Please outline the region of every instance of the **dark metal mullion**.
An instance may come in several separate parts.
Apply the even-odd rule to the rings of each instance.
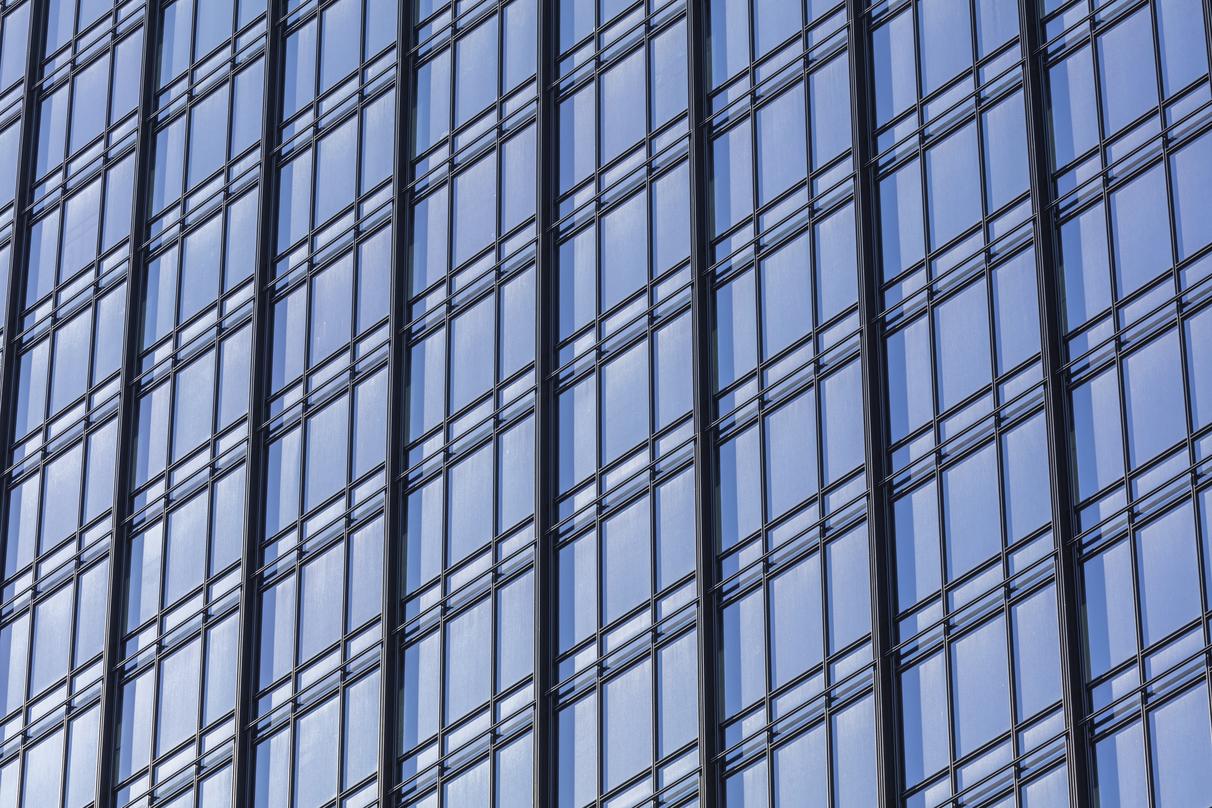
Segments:
[[[865,467],[870,495],[868,528],[873,604],[873,639],[875,661],[877,794],[881,805],[899,804],[901,781],[898,748],[899,729],[896,706],[896,599],[890,576],[895,567],[891,559],[890,522],[888,515],[887,461],[890,445],[883,409],[886,396],[883,381],[883,331],[880,313],[880,272],[874,190],[878,172],[874,151],[874,136],[869,23],[865,0],[847,0],[851,36],[849,42],[854,161],[858,174],[855,184],[860,317],[862,332],[861,362],[864,377]]]
[[[535,568],[533,693],[535,699],[533,757],[533,803],[538,806],[555,805],[558,762],[554,702],[555,675],[557,599],[555,587],[555,504],[558,492],[557,378],[558,311],[556,237],[559,146],[557,127],[557,67],[558,49],[557,0],[544,0],[539,4],[537,73],[536,164],[536,283],[535,414],[536,434],[535,465]]]
[[[396,102],[393,187],[392,260],[389,338],[389,390],[387,408],[387,439],[382,600],[382,649],[380,661],[380,736],[378,769],[380,806],[393,805],[397,776],[401,675],[397,631],[400,613],[401,571],[405,558],[404,536],[406,499],[402,482],[406,466],[405,433],[408,405],[406,380],[409,369],[407,337],[407,302],[411,289],[411,265],[409,252],[411,224],[411,193],[414,116],[412,93],[412,78],[415,64],[412,42],[414,29],[411,6],[406,4],[397,10],[397,39]]]
[[[240,638],[235,719],[236,744],[233,755],[233,786],[236,805],[252,805],[254,733],[250,726],[254,717],[258,676],[256,653],[259,624],[257,571],[264,520],[264,483],[267,454],[264,418],[270,360],[272,312],[272,281],[276,235],[276,169],[280,99],[282,34],[279,2],[272,0],[267,5],[266,17],[265,82],[260,160],[258,241],[253,281],[252,349],[250,367],[244,532],[244,544],[241,569]]]
[[[112,507],[112,531],[105,647],[103,651],[103,684],[101,698],[101,748],[98,762],[97,793],[98,805],[109,805],[116,783],[115,753],[120,738],[118,706],[122,685],[122,657],[128,538],[127,524],[132,496],[129,487],[133,479],[134,447],[137,435],[136,371],[138,367],[143,303],[142,274],[145,253],[144,238],[151,182],[153,131],[152,113],[155,100],[160,11],[159,2],[148,2],[145,9],[140,97],[137,115],[137,143],[128,270],[118,424],[117,462]]]
[[[1058,551],[1057,572],[1063,664],[1062,697],[1067,716],[1069,788],[1073,804],[1085,805],[1091,795],[1089,779],[1091,763],[1085,725],[1088,713],[1081,646],[1082,637],[1076,549],[1069,546],[1074,533],[1071,452],[1068,418],[1064,339],[1063,291],[1057,259],[1058,254],[1052,208],[1055,200],[1045,126],[1044,55],[1042,51],[1039,0],[1019,0],[1021,35],[1026,60],[1025,91],[1029,132],[1028,148],[1032,180],[1032,199],[1035,212],[1037,279],[1043,328],[1042,357],[1046,382],[1045,402],[1053,476],[1052,503]]]
[[[30,243],[29,233],[32,217],[27,211],[31,207],[38,138],[37,128],[39,88],[37,83],[46,36],[47,4],[34,0],[30,6],[27,35],[28,47],[21,115],[21,131],[14,198],[7,295],[7,309],[0,342],[0,462],[0,471],[8,470],[15,438],[19,343],[17,336],[20,331],[24,306],[25,277]],[[3,486],[0,490],[0,525],[7,536],[7,526],[10,477],[3,473]],[[7,564],[7,541],[0,545],[0,562]]]
[[[18,333],[21,329],[27,259],[30,240],[28,236],[33,216],[26,214],[32,203],[32,190],[37,150],[37,128],[39,88],[37,83],[46,35],[46,4],[34,1],[30,5],[27,27],[27,57],[24,75],[20,125],[21,131],[13,202],[12,233],[9,243],[9,272],[5,321],[0,338],[0,462],[0,470],[7,470],[15,438],[15,415],[19,378],[17,374],[19,351]],[[8,507],[11,492],[9,475],[4,472],[0,500],[0,525],[7,536],[7,518],[11,515]],[[7,545],[7,541],[0,548],[0,564],[7,564]],[[60,771],[64,771],[69,750],[65,748],[59,760]],[[79,576],[78,572],[73,577],[72,587],[79,587]],[[22,671],[20,675],[26,677],[30,672]],[[111,548],[116,541],[111,537]]]
[[[700,805],[704,808],[718,808],[721,786],[718,766],[720,709],[717,683],[719,650],[716,580],[715,468],[714,457],[714,375],[711,369],[714,337],[710,267],[710,223],[711,219],[708,141],[710,125],[710,81],[708,45],[709,26],[706,3],[691,2],[686,5],[688,76],[688,105],[690,140],[691,246],[693,355],[692,359],[696,530],[696,579],[698,603],[698,738],[701,773]]]

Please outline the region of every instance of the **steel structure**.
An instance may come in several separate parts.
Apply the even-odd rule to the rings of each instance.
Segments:
[[[1205,805],[1212,789],[1212,216],[1212,9],[1207,0],[86,0],[0,0],[0,806],[29,807],[669,807]]]

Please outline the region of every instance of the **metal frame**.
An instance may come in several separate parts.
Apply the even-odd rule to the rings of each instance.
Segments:
[[[558,331],[557,248],[555,195],[558,183],[559,162],[557,120],[558,75],[556,68],[559,29],[556,23],[560,0],[537,0],[539,46],[536,81],[538,90],[536,184],[537,250],[536,259],[535,424],[535,560],[533,696],[535,700],[533,755],[533,799],[536,805],[553,805],[558,793],[556,766],[549,763],[558,759],[554,689],[557,679],[555,667],[557,596],[555,569],[555,501],[558,485],[557,381],[554,377],[558,365],[555,349]]]
[[[716,580],[718,539],[715,527],[715,463],[713,374],[712,369],[714,333],[712,307],[710,228],[709,126],[711,117],[708,99],[709,83],[708,25],[706,4],[688,0],[686,13],[688,44],[688,94],[690,125],[692,317],[694,452],[696,531],[696,578],[698,601],[699,731],[698,740],[701,771],[700,804],[705,808],[721,805],[719,698],[718,692],[719,650]]]
[[[1047,126],[1047,66],[1041,19],[1043,0],[1018,0],[1032,224],[1042,339],[1043,391],[1054,529],[1068,776],[1072,804],[1086,805],[1092,797],[1091,706],[1085,677],[1075,477],[1056,203]],[[861,361],[875,688],[877,786],[880,804],[898,804],[902,795],[897,643],[896,569],[892,538],[889,423],[884,410],[886,398],[880,233],[870,6],[867,0],[846,0],[857,236],[859,341]],[[722,806],[721,656],[714,367],[715,337],[711,267],[712,213],[710,6],[699,0],[686,0],[689,136],[693,447],[697,616],[699,804],[707,808]],[[557,0],[536,0],[538,35],[537,81],[535,399],[533,791],[535,805],[554,805],[558,794],[556,519],[558,488],[558,327],[559,31]],[[403,566],[406,562],[409,317],[415,96],[416,29],[411,8],[404,4],[397,17],[391,286],[382,611],[380,733],[377,750],[380,805],[399,801]],[[236,804],[251,804],[253,794],[260,607],[258,581],[268,456],[267,427],[282,98],[284,71],[283,2],[268,2],[253,309],[244,544],[242,556],[233,783]],[[162,0],[146,0],[123,347],[102,690],[97,782],[98,806],[112,803],[123,678],[123,625],[138,407],[137,382],[148,245],[144,236],[152,186],[155,100]],[[48,24],[47,2],[32,0],[11,243],[12,259],[0,376],[0,457],[5,467],[12,451],[18,384],[18,335],[28,259],[40,100],[38,85]],[[11,515],[6,496],[0,501],[0,527],[6,528]],[[1204,2],[1206,21],[1212,25],[1212,4]]]
[[[241,571],[240,638],[235,717],[236,745],[233,756],[233,789],[235,804],[251,804],[253,789],[258,637],[259,619],[257,578],[262,537],[259,527],[264,521],[264,477],[267,458],[265,414],[266,380],[270,365],[273,313],[271,303],[272,266],[276,233],[277,165],[276,156],[281,102],[280,91],[282,70],[281,3],[267,3],[266,16],[265,89],[260,150],[260,170],[257,231],[257,254],[253,280],[254,306],[249,392],[245,532]]]
[[[1065,652],[1062,667],[1062,696],[1067,721],[1070,795],[1080,805],[1092,795],[1090,776],[1092,765],[1085,727],[1088,710],[1080,642],[1083,635],[1076,555],[1070,541],[1074,538],[1072,481],[1074,477],[1069,429],[1062,302],[1063,294],[1055,223],[1052,218],[1054,195],[1047,145],[1044,58],[1040,36],[1040,0],[1019,0],[1020,36],[1026,61],[1025,94],[1032,201],[1035,224],[1035,248],[1041,319],[1043,323],[1042,353],[1045,383],[1045,406],[1052,479],[1053,516],[1057,537],[1057,584],[1060,597],[1059,632]]]
[[[107,805],[113,797],[115,768],[113,756],[117,748],[120,729],[117,712],[122,686],[121,664],[123,640],[122,618],[127,560],[130,497],[127,487],[133,476],[133,451],[137,434],[135,389],[135,369],[138,364],[140,327],[143,297],[140,282],[145,258],[144,227],[149,197],[153,138],[148,136],[148,122],[156,91],[155,59],[158,49],[161,4],[155,0],[147,0],[144,22],[143,59],[141,70],[141,92],[136,119],[138,130],[130,249],[123,356],[120,385],[118,454],[112,515],[113,527],[105,650],[103,654],[103,689],[98,783],[98,801]]]
[[[876,756],[879,778],[877,785],[880,801],[886,805],[899,803],[901,776],[896,738],[899,729],[896,678],[896,601],[891,584],[895,563],[892,546],[887,485],[889,440],[887,422],[880,405],[884,400],[884,343],[880,299],[878,223],[875,204],[878,169],[873,140],[873,86],[869,80],[869,14],[864,0],[846,0],[849,17],[853,155],[858,174],[855,185],[856,222],[859,232],[856,250],[859,273],[859,315],[860,319],[866,454],[865,459],[869,501],[868,522],[873,608],[872,637],[876,669],[876,727],[879,739]]]

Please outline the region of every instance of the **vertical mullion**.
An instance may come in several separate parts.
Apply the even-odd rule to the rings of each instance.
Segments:
[[[133,451],[137,436],[136,375],[139,357],[139,341],[143,298],[141,281],[145,255],[144,242],[147,202],[151,184],[151,164],[154,133],[150,118],[155,96],[160,10],[160,0],[148,0],[145,12],[140,95],[137,118],[136,168],[126,294],[123,353],[120,383],[118,454],[112,508],[112,536],[105,646],[103,652],[103,682],[101,700],[101,731],[97,795],[98,805],[110,804],[115,785],[114,755],[120,737],[117,707],[122,685],[123,609],[125,602],[128,527]]]
[[[382,604],[383,648],[381,655],[381,701],[379,762],[380,806],[393,805],[396,784],[399,728],[400,651],[396,642],[400,608],[400,572],[404,559],[404,535],[406,499],[402,480],[406,470],[404,460],[405,425],[407,416],[406,380],[409,369],[406,325],[407,301],[411,291],[411,268],[408,235],[411,231],[412,134],[415,130],[412,92],[415,63],[412,44],[413,22],[411,5],[403,5],[397,11],[396,123],[394,151],[392,256],[389,360],[388,435],[385,476],[387,482]]]
[[[237,735],[233,763],[234,805],[251,805],[253,791],[254,719],[257,685],[257,639],[259,634],[258,579],[259,548],[264,517],[264,483],[267,452],[264,431],[265,399],[270,361],[272,313],[272,271],[276,233],[276,161],[280,102],[282,30],[279,2],[272,0],[267,4],[264,102],[260,151],[259,212],[254,283],[248,419],[248,443],[241,593],[235,730]]]
[[[698,740],[701,771],[700,806],[714,808],[720,804],[720,787],[718,771],[719,703],[717,684],[719,649],[716,597],[714,451],[713,441],[714,401],[711,366],[713,334],[711,310],[712,294],[710,274],[710,223],[708,143],[709,125],[708,20],[706,3],[689,2],[686,9],[688,40],[688,104],[690,139],[691,242],[693,358],[692,362],[696,529],[696,580],[698,603]]]
[[[556,100],[557,19],[559,0],[539,1],[537,80],[539,96],[536,145],[537,224],[536,279],[537,285],[535,375],[536,380],[535,521],[535,602],[534,687],[535,709],[533,755],[533,804],[541,806],[554,805],[556,794],[556,771],[558,763],[552,690],[555,684],[556,619],[554,509],[557,485],[558,436],[556,418],[556,321],[558,300],[556,283],[555,198],[559,155]]]
[[[6,314],[0,346],[0,464],[0,470],[8,470],[14,438],[18,380],[18,333],[21,329],[21,312],[30,240],[28,234],[32,218],[29,212],[37,147],[38,89],[36,85],[46,37],[46,4],[37,0],[31,0],[28,25],[28,46],[21,117],[21,129],[14,199]],[[9,497],[7,472],[0,490],[0,524],[6,537]],[[0,543],[0,569],[3,569],[8,542]]]
[[[870,79],[869,20],[865,0],[847,0],[850,30],[849,42],[854,158],[857,174],[855,186],[859,296],[865,437],[865,470],[869,492],[868,528],[873,619],[873,636],[875,665],[877,794],[883,806],[900,803],[899,726],[897,719],[895,611],[890,536],[886,480],[889,443],[884,412],[886,397],[883,379],[883,330],[881,326],[880,288],[875,201],[876,167],[873,150],[874,126],[871,114],[873,86]]]
[[[1069,440],[1062,295],[1051,206],[1055,199],[1049,168],[1047,135],[1044,123],[1047,106],[1044,93],[1044,57],[1040,35],[1040,0],[1020,0],[1021,34],[1026,61],[1024,88],[1026,96],[1029,140],[1028,145],[1036,239],[1037,282],[1043,326],[1042,354],[1052,485],[1052,504],[1058,551],[1057,574],[1061,614],[1060,627],[1063,650],[1063,671],[1062,696],[1065,710],[1069,752],[1069,785],[1073,804],[1086,804],[1089,793],[1089,750],[1085,739],[1086,703],[1081,646],[1082,636],[1075,550],[1070,545],[1074,535],[1071,451]]]

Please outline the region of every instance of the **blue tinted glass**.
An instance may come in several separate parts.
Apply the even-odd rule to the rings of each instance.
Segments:
[[[732,716],[766,693],[765,655],[759,651],[765,647],[764,607],[762,593],[759,588],[722,610],[723,698],[724,716]]]
[[[809,75],[809,85],[811,112],[810,132],[812,153],[812,167],[817,169],[851,146],[851,128],[849,63],[843,54],[833,59]]]
[[[815,554],[771,580],[769,593],[770,605],[771,663],[772,686],[778,688],[819,663],[822,657],[821,592],[819,554]]]
[[[598,755],[597,742],[597,698],[592,693],[560,711],[558,721],[558,769],[559,775],[558,804],[560,808],[579,808],[597,796]]]
[[[889,336],[887,342],[888,405],[892,440],[900,440],[932,416],[934,412],[930,363],[930,345],[929,322],[926,318],[920,318],[909,326]]]
[[[764,260],[761,266],[763,355],[768,358],[788,347],[811,329],[812,295],[808,236],[802,235]]]
[[[757,360],[757,343],[754,282],[752,273],[747,273],[716,291],[717,347],[717,379],[720,387],[725,387],[754,368]]]
[[[829,653],[835,653],[871,632],[870,578],[864,572],[869,569],[867,526],[861,522],[845,534],[826,545],[825,558],[828,611],[827,629]]]
[[[1090,677],[1097,677],[1136,651],[1136,621],[1132,577],[1132,551],[1129,541],[1122,541],[1113,547],[1086,561],[1083,566],[1083,612],[1086,621],[1087,661]]]
[[[609,624],[649,597],[652,591],[651,556],[651,517],[650,500],[645,496],[604,522],[602,533],[602,566],[603,620]]]
[[[1173,154],[1171,158],[1171,179],[1177,241],[1180,261],[1190,256],[1212,241],[1212,217],[1208,217],[1205,197],[1208,189],[1212,186],[1212,133],[1206,133]]]
[[[947,720],[948,710],[946,676],[946,664],[942,653],[937,653],[902,673],[900,680],[904,771],[907,784],[914,785],[945,764],[949,757],[949,746]]]
[[[593,533],[587,533],[560,549],[558,561],[559,613],[559,647],[561,651],[568,649],[597,629],[597,553],[596,538]]]
[[[1001,550],[996,453],[993,445],[988,445],[943,472],[944,519],[948,562],[948,578],[953,581]]]
[[[988,110],[982,116],[983,145],[985,165],[987,206],[990,211],[995,211],[1027,190],[1029,186],[1026,138],[1026,124],[1022,92],[1016,92]]]
[[[638,193],[603,217],[601,231],[602,247],[601,264],[603,269],[602,276],[601,305],[603,309],[611,308],[644,284],[648,278],[648,222],[647,195]]]
[[[680,23],[668,29],[651,41],[651,91],[652,121],[654,125],[660,125],[676,114],[685,110],[687,105],[687,68],[685,23]]]
[[[1103,203],[1099,203],[1063,224],[1060,233],[1067,319],[1070,329],[1080,325],[1107,307],[1111,301],[1108,253]]]
[[[1089,149],[1097,142],[1099,136],[1096,107],[1096,99],[1090,46],[1084,46],[1049,69],[1052,122],[1051,128],[1055,163],[1058,167],[1064,166]]]
[[[785,808],[807,799],[809,804],[828,805],[828,781],[826,733],[824,725],[820,724],[777,748],[773,754],[775,807]]]
[[[918,7],[921,52],[922,56],[922,85],[924,94],[931,93],[972,63],[971,36],[971,25],[968,3],[956,3],[951,0],[921,0]]]
[[[821,458],[823,469],[823,482],[828,485],[840,479],[847,473],[863,462],[865,439],[862,400],[862,381],[859,362],[852,362],[843,369],[827,377],[820,382]]]
[[[653,757],[652,728],[652,676],[650,663],[645,661],[605,683],[603,690],[603,732],[604,736],[602,790],[614,788],[644,768],[651,766]]]
[[[976,141],[976,126],[969,124],[926,151],[926,166],[929,201],[929,214],[932,248],[940,247],[979,219],[981,210],[980,167]]]
[[[976,0],[976,21],[978,45],[981,56],[985,56],[1010,39],[1017,36],[1019,31],[1018,9],[1016,5],[1003,2],[999,0]]]
[[[991,381],[987,294],[984,281],[971,285],[943,303],[935,311],[935,328],[938,398],[940,411],[948,410]]]
[[[1200,805],[1212,791],[1212,770],[1206,764],[1212,757],[1212,739],[1209,727],[1209,705],[1207,684],[1201,683],[1154,710],[1149,714],[1149,728],[1152,764],[1155,775],[1153,792],[1156,805]]]
[[[1212,309],[1206,309],[1186,322],[1185,338],[1187,346],[1190,414],[1194,428],[1198,429],[1212,422]]]
[[[753,24],[756,49],[755,57],[759,58],[803,27],[803,0],[762,0],[754,6]]]
[[[562,101],[559,108],[560,154],[559,186],[561,191],[569,190],[592,172],[596,165],[595,134],[595,101],[594,84],[590,85]]]
[[[491,154],[457,176],[454,183],[454,220],[455,230],[453,261],[457,265],[472,257],[491,242],[496,236],[497,177],[495,154]]]
[[[1016,699],[1016,712],[1020,721],[1059,701],[1061,695],[1060,662],[1058,651],[1060,647],[1057,617],[1057,601],[1055,587],[1049,586],[1012,606],[1014,676]]]
[[[1165,0],[1155,4],[1164,88],[1167,96],[1183,88],[1195,79],[1208,72],[1208,46],[1206,37],[1203,33],[1204,11],[1199,0]]]
[[[459,561],[491,539],[493,531],[493,454],[491,445],[486,445],[476,451],[467,459],[452,467],[449,473],[449,497],[448,512],[449,534],[448,557],[450,564]]]
[[[1175,329],[1124,358],[1124,398],[1130,463],[1135,467],[1148,460],[1186,435],[1182,364],[1179,351],[1179,336]]]
[[[536,69],[537,49],[537,35],[536,0],[517,0],[506,7],[504,17],[504,36],[503,85],[506,90],[515,86],[522,81],[534,75]]]
[[[874,699],[868,696],[834,713],[831,724],[833,743],[832,764],[835,772],[834,787],[837,805],[876,805],[878,789],[876,769]]]
[[[758,476],[752,471],[759,466],[758,430],[751,427],[735,438],[721,445],[719,451],[719,499],[720,537],[721,547],[727,548],[757,529],[760,524],[761,491]]]
[[[872,34],[873,60],[876,107],[876,125],[882,125],[890,120],[916,100],[916,69],[912,11],[908,10],[899,14],[888,23],[876,28]]]
[[[1156,105],[1158,100],[1152,25],[1148,8],[1142,8],[1099,37],[1100,86],[1103,103],[1103,117],[1106,135],[1111,135]]]
[[[559,271],[559,301],[560,333],[561,337],[567,336],[594,317],[597,306],[597,242],[596,229],[591,225],[560,245],[558,257]]]
[[[767,500],[767,517],[774,519],[815,492],[817,481],[816,425],[813,391],[810,390],[769,414],[765,420]]]
[[[1046,429],[1042,415],[1038,415],[1008,431],[1003,440],[1003,477],[1007,543],[1011,545],[1051,519],[1050,474]]]
[[[645,135],[645,113],[647,108],[644,52],[641,48],[606,71],[601,77],[601,159],[603,163],[608,163],[640,140]]]
[[[450,125],[450,50],[444,50],[436,57],[418,67],[415,91],[415,151],[420,155],[444,136]]]
[[[749,127],[743,124],[733,128],[715,139],[713,145],[713,171],[712,175],[714,230],[716,234],[722,233],[751,213],[753,209],[752,178],[752,147]]]
[[[758,142],[758,205],[764,205],[807,175],[807,160],[805,132],[804,88],[802,82],[757,110],[755,122]]]
[[[496,97],[498,81],[497,68],[498,64],[497,45],[498,36],[497,19],[494,14],[489,20],[458,40],[456,51],[455,126],[459,126],[471,119]]]
[[[1095,744],[1095,779],[1101,805],[1147,805],[1145,758],[1141,725],[1134,723],[1104,738]]]
[[[1110,369],[1077,388],[1072,392],[1074,449],[1076,454],[1079,495],[1083,500],[1123,474],[1122,442],[1120,424],[1119,393],[1116,374]]]
[[[1111,214],[1118,294],[1121,298],[1131,294],[1162,271],[1170,267],[1172,259],[1164,166],[1157,165],[1111,194]]]
[[[649,363],[648,343],[641,342],[604,367],[602,373],[602,463],[609,463],[634,446],[649,433],[650,397],[648,393]]]
[[[858,281],[854,211],[854,204],[848,204],[816,223],[813,234],[815,276],[818,284],[818,322],[827,321],[857,302],[857,285]]]
[[[993,300],[996,322],[996,341],[997,373],[1004,373],[1040,351],[1040,333],[1038,325],[1037,281],[1034,254],[1027,249],[994,270],[992,282]]]
[[[710,0],[711,52],[711,66],[712,86],[718,86],[749,62],[749,25],[750,17],[748,0]]]
[[[1142,640],[1145,645],[1156,643],[1198,616],[1201,611],[1199,568],[1192,507],[1187,503],[1143,527],[1137,532],[1138,568]]]
[[[914,159],[880,181],[881,244],[883,259],[883,275],[885,279],[891,279],[920,260],[924,253],[924,241],[921,210],[922,200],[921,179],[918,160]]]
[[[955,744],[958,757],[965,755],[1010,728],[1010,708],[1007,675],[1006,644],[1004,618],[998,617],[957,640],[952,647],[952,664]]]
[[[461,313],[451,323],[450,361],[450,411],[457,411],[489,390],[494,380],[493,356],[484,347],[492,344],[495,330],[495,299],[489,295]]]
[[[697,736],[698,726],[697,711],[698,705],[696,689],[684,686],[687,682],[694,681],[697,676],[696,647],[696,635],[693,631],[658,650],[658,739],[659,753],[663,756],[676,749]]]
[[[894,523],[897,577],[898,604],[901,609],[907,608],[939,588],[941,576],[939,554],[939,527],[935,484],[930,483],[897,500],[894,505]]]

